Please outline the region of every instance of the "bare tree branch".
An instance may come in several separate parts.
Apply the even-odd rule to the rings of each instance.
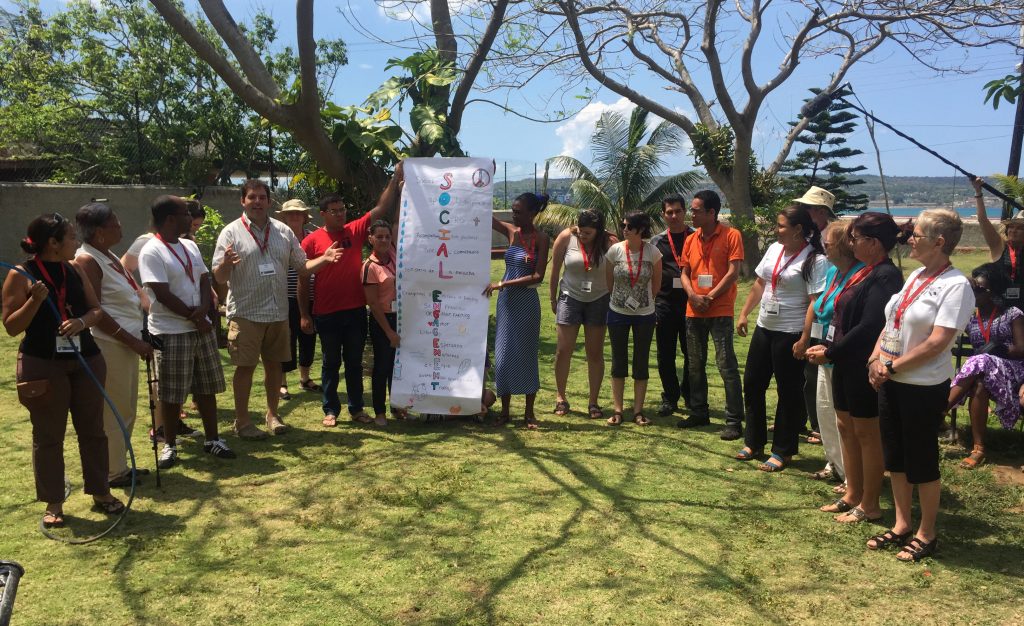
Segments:
[[[271,98],[277,98],[279,94],[279,88],[249,41],[244,35],[226,8],[221,0],[199,0],[200,5],[212,25],[235,57],[249,81],[258,89]]]

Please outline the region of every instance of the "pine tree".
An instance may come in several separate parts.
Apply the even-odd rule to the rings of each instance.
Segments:
[[[849,111],[850,106],[835,97],[830,106],[812,118],[805,130],[796,138],[796,142],[809,146],[784,164],[780,172],[790,174],[784,181],[784,189],[794,197],[800,196],[809,186],[818,186],[835,193],[836,201],[834,209],[836,213],[864,211],[867,207],[868,195],[849,190],[852,186],[861,184],[865,181],[849,176],[866,169],[863,165],[848,167],[842,164],[843,160],[862,154],[861,150],[846,146],[846,136],[853,132],[856,126],[857,115]],[[849,92],[841,91],[837,95],[849,95]],[[811,89],[816,96],[821,90]],[[792,127],[798,122],[791,122]]]

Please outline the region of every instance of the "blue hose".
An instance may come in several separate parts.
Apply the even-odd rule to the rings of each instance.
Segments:
[[[102,384],[88,365],[85,359],[79,351],[77,343],[71,341],[75,354],[84,369],[111,409],[117,421],[126,445],[131,464],[131,484],[128,499],[123,510],[108,528],[102,532],[95,535],[83,538],[70,538],[62,537],[52,534],[40,521],[40,530],[43,535],[52,540],[75,545],[80,545],[90,543],[104,537],[113,531],[122,521],[130,509],[134,499],[136,489],[137,465],[129,431],[121,415]],[[0,267],[4,267],[16,272],[28,279],[32,285],[38,280],[30,274],[17,266],[4,262],[0,262]],[[53,294],[48,294],[47,301],[58,320],[62,318],[56,304],[53,299]],[[65,477],[65,501],[70,495],[70,482]]]

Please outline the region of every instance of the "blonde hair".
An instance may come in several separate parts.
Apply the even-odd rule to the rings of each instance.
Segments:
[[[941,251],[947,255],[951,255],[961,238],[963,231],[963,223],[958,213],[950,209],[941,208],[922,211],[917,221],[918,226],[924,236],[930,239],[936,239],[941,236],[945,240]]]
[[[851,259],[855,258],[850,238],[849,225],[838,220],[829,223],[822,234],[822,241],[829,241],[830,236],[835,238],[835,245],[842,256]],[[836,234],[832,235],[833,231]]]

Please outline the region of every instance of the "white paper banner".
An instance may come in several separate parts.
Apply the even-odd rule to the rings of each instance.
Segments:
[[[485,364],[489,303],[482,293],[490,279],[490,264],[493,164],[489,158],[412,158],[405,161],[397,250],[397,272],[398,330],[401,340],[396,353],[391,397],[392,404],[421,413],[472,415],[479,411]]]

